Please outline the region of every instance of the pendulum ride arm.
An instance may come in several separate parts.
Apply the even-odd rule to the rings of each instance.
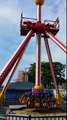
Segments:
[[[14,74],[19,63],[20,59],[19,60],[20,56],[14,65],[9,78],[5,86],[2,91],[4,93],[5,93],[10,82]]]
[[[56,78],[55,71],[54,70],[52,58],[49,45],[48,40],[48,39],[44,37],[44,40],[45,44],[48,57],[50,66],[53,79],[54,84],[56,91],[56,99],[58,100],[58,104],[61,103],[63,103],[63,100],[59,92],[59,91]]]
[[[2,85],[5,79],[14,65],[16,61],[20,55],[20,54],[26,47],[26,46],[30,40],[30,38],[31,38],[33,34],[33,30],[30,30],[26,37],[22,43],[20,45],[11,58],[8,62],[7,64],[3,69],[0,74],[0,87]]]
[[[5,86],[2,91],[2,93],[5,93],[10,82],[16,70],[21,59],[24,52],[26,48],[21,52],[21,53],[17,60],[16,61],[13,67],[9,78]],[[28,43],[26,46],[27,48]]]
[[[44,38],[44,40],[46,48],[47,53],[50,66],[53,79],[54,84],[57,94],[59,93],[58,86],[57,85],[56,78],[54,70],[52,58],[49,45],[48,40],[47,38]]]
[[[18,58],[15,63],[12,69],[8,80],[6,84],[0,94],[0,104],[2,104],[4,99],[4,95],[6,91],[11,80],[15,72],[20,61],[25,50],[28,44],[27,44],[24,50],[23,50]]]
[[[25,50],[25,48],[18,58],[15,63],[13,67],[9,78],[5,86],[2,91],[2,93],[5,93],[10,82],[17,68],[20,61]],[[27,47],[27,46],[26,45],[26,47]]]
[[[13,67],[9,78],[6,84],[3,89],[0,93],[0,104],[2,104],[4,99],[4,95],[10,82],[15,72],[20,60],[20,57],[16,62]]]
[[[46,35],[54,41],[66,54],[67,52],[67,47],[63,44],[51,33],[46,31]]]

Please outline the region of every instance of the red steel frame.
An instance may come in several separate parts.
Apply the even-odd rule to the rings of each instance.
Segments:
[[[44,39],[45,44],[48,57],[51,70],[52,75],[55,88],[57,93],[59,92],[58,85],[57,87],[57,83],[56,80],[57,82],[54,70],[53,63],[51,55],[50,49],[49,45],[48,40],[49,39],[45,38]]]
[[[8,81],[9,82],[13,75],[18,65],[22,55],[23,55],[24,52],[29,42],[31,37],[32,37],[35,32],[36,34],[36,39],[37,37],[36,44],[36,75],[35,86],[40,86],[41,76],[41,36],[45,37],[44,38],[44,40],[45,44],[48,57],[50,65],[52,75],[54,84],[56,89],[57,94],[59,92],[56,80],[56,78],[54,70],[52,58],[49,46],[48,39],[49,38],[51,38],[63,51],[67,53],[67,47],[64,46],[55,36],[56,34],[59,30],[59,23],[58,19],[54,22],[55,23],[51,25],[49,24],[41,23],[41,5],[37,5],[37,21],[33,23],[31,21],[30,23],[32,24],[29,24],[29,22],[26,22],[24,25],[22,22],[22,17],[21,15],[20,27],[21,35],[23,35],[22,31],[24,26],[25,28],[26,26],[25,30],[27,30],[27,34],[28,33],[26,37],[19,47],[18,48],[11,58],[8,62],[7,64],[1,72],[0,75],[0,86],[2,85],[7,76],[10,72],[12,69],[12,72]],[[56,24],[58,24],[58,26],[56,29]],[[9,83],[7,83],[6,88],[8,84]]]
[[[46,32],[47,35],[59,46],[63,51],[67,53],[67,47],[57,39],[54,35],[49,32]]]
[[[2,91],[4,93],[5,93],[10,82],[16,70],[21,59],[26,48],[22,51],[24,52],[21,52],[20,56],[19,56],[14,65],[12,69],[8,80],[5,86]],[[26,46],[27,48],[27,45]]]
[[[18,58],[20,59],[18,59],[13,67],[13,68],[10,75],[8,80],[5,86],[2,91],[4,93],[5,93],[10,82],[15,72],[18,65],[20,61],[21,57]]]
[[[7,64],[1,72],[0,75],[0,86],[1,86],[7,76],[14,65],[19,56],[20,56],[21,52],[23,52],[26,47],[26,46],[30,40],[30,38],[31,38],[33,34],[33,30],[31,30],[27,35],[24,41],[24,42],[21,43],[21,44],[11,58],[8,62]]]

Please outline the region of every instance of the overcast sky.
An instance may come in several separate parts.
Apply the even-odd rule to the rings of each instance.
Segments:
[[[34,0],[0,0],[0,72],[4,66],[8,61],[19,45],[20,45],[21,41],[25,38],[22,36],[20,36],[20,16],[22,11],[24,15],[24,16],[28,17],[32,17],[36,18],[36,5],[34,4]],[[45,19],[54,20],[58,17],[59,17],[60,21],[60,30],[57,35],[56,35],[59,40],[64,44],[66,44],[66,0],[45,0],[45,4],[42,7],[42,23]],[[25,68],[29,67],[31,63],[35,62],[36,60],[36,37],[32,38],[26,50],[15,74],[13,78],[13,79],[17,78],[17,74],[19,70],[25,70]],[[49,39],[50,48],[51,48],[52,57],[54,62],[57,61],[62,63],[65,64],[65,54],[53,41]],[[44,44],[43,40],[42,38],[42,42],[41,47],[42,45],[41,54],[41,60],[44,61],[48,61],[48,60]]]

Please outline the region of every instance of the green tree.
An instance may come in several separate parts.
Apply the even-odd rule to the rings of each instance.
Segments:
[[[55,62],[54,65],[55,72],[57,80],[58,85],[60,82],[60,84],[66,81],[64,81],[65,75],[65,65],[62,64],[58,62]]]
[[[53,80],[51,73],[49,62],[41,62],[41,84],[45,86],[46,88],[46,86],[51,87],[53,87],[53,82],[52,78]],[[64,80],[65,74],[65,65],[59,62],[55,62],[53,63],[55,74],[56,74],[57,84],[61,84],[66,81]],[[35,83],[35,72],[36,64],[34,63],[30,65],[28,73],[29,78],[29,82],[30,81]]]
[[[45,88],[46,86],[53,87],[53,80],[50,68],[49,62],[42,62],[41,65],[42,66],[41,79],[42,85],[44,83]],[[54,62],[53,64],[56,77],[57,83],[57,84],[61,84],[66,81],[64,80],[65,74],[65,65],[62,64],[58,62]]]
[[[32,64],[30,64],[29,71],[28,70],[28,75],[29,81],[33,82],[34,84],[35,82],[35,74],[36,64],[34,63]]]

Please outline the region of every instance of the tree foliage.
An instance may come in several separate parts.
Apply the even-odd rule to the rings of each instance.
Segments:
[[[47,86],[51,86],[49,87],[53,86],[53,80],[50,68],[49,62],[41,62],[41,84],[45,86],[46,87]],[[65,74],[65,65],[59,62],[54,62],[53,64],[55,73],[56,75],[57,84],[62,84],[62,82],[66,81],[64,80]],[[36,83],[35,82],[35,76],[36,70],[35,72],[36,64],[37,63],[34,63],[30,65],[28,73],[29,81]]]

